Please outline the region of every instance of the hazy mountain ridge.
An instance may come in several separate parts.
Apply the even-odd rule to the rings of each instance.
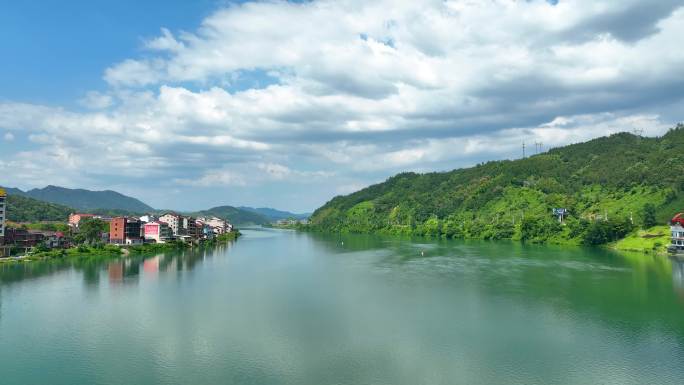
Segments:
[[[39,200],[66,206],[82,211],[89,211],[99,209],[104,209],[125,210],[129,212],[147,212],[155,210],[152,207],[135,198],[110,190],[98,191],[94,191],[83,189],[72,189],[49,185],[44,188],[37,188],[26,191],[14,188],[10,188],[6,189],[9,194],[16,195],[20,195]]]
[[[233,224],[240,225],[264,225],[270,223],[270,220],[266,217],[258,213],[253,212],[235,207],[226,205],[224,206],[219,206],[204,210],[192,213],[192,215],[199,216],[215,216],[224,219],[230,220]]]
[[[294,219],[299,220],[308,218],[312,213],[294,213],[265,207],[255,208],[251,207],[241,206],[237,208],[243,210],[244,210],[256,213],[266,217],[273,222],[280,220],[289,219]]]
[[[7,216],[9,220],[17,222],[54,221],[66,221],[70,213],[79,211],[107,216],[140,215],[147,213],[161,213],[176,210],[161,210],[155,209],[137,199],[110,190],[102,191],[93,191],[82,189],[71,189],[54,186],[48,186],[42,189],[34,189],[25,191],[15,188],[4,188],[8,195],[8,203]],[[228,220],[237,225],[264,225],[270,223],[270,219],[259,213],[230,206],[217,206],[209,209],[191,213],[188,215],[203,216],[214,216]]]

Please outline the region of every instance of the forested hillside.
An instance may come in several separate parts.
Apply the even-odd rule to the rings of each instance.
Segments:
[[[75,211],[73,209],[66,206],[50,203],[19,195],[8,195],[7,200],[7,206],[6,211],[8,220],[16,222],[60,221],[65,223],[70,213]]]
[[[313,213],[310,228],[317,231],[368,232],[487,239],[513,239],[538,242],[578,243],[598,244],[621,238],[637,227],[664,223],[676,212],[684,209],[684,125],[680,124],[660,138],[649,138],[623,133],[551,150],[545,153],[513,161],[495,161],[449,172],[423,174],[403,173],[390,178],[386,181],[346,196],[338,196]],[[562,225],[553,213],[554,208],[568,209]]]

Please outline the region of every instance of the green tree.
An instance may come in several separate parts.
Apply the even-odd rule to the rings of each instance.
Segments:
[[[625,236],[634,229],[628,217],[616,220],[612,219],[608,221],[597,221],[592,223],[588,228],[584,238],[584,244],[597,245],[603,244],[617,240]]]
[[[75,242],[79,244],[94,244],[98,243],[101,239],[101,233],[108,231],[109,227],[108,223],[99,219],[90,218],[86,218],[81,220],[78,230],[74,237]]]
[[[656,215],[656,208],[654,204],[650,203],[646,203],[643,207],[642,211],[643,225],[644,228],[649,228],[654,226],[657,224]]]
[[[591,223],[584,237],[584,243],[590,245],[600,245],[609,242],[611,235],[611,231],[608,222],[604,221],[598,221]]]

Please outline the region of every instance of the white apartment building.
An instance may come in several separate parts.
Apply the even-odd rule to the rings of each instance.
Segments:
[[[167,224],[171,230],[173,236],[179,236],[182,231],[182,219],[180,215],[173,213],[167,213],[157,219]]]

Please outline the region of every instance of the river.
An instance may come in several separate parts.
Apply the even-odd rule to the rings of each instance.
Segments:
[[[58,261],[0,266],[0,384],[29,384],[396,384],[684,384],[684,263],[661,257],[618,254],[598,249],[524,245],[505,242],[474,242],[308,234],[280,230],[248,229],[236,243],[213,250],[102,262],[86,261],[74,264]]]

